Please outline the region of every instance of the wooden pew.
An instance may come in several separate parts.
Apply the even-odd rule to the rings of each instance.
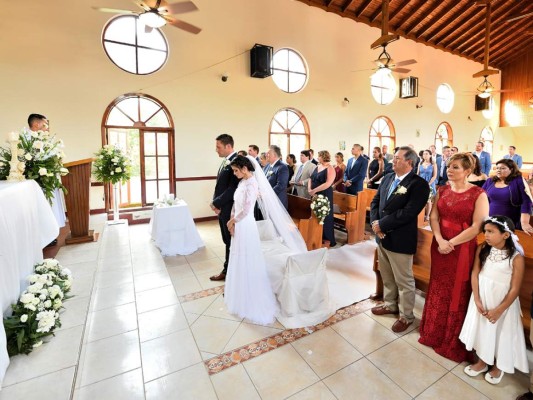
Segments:
[[[525,271],[523,280],[519,295],[522,314],[522,321],[526,334],[526,338],[529,338],[530,320],[530,309],[532,300],[533,284],[533,237],[527,235],[521,231],[517,230],[516,233],[519,239],[519,243],[523,246],[525,255]],[[431,265],[430,249],[433,238],[433,233],[427,229],[418,228],[418,242],[417,251],[413,259],[413,271],[416,288],[425,293],[428,289]],[[376,275],[376,292],[370,296],[373,300],[382,299],[383,295],[383,283],[380,275],[377,254],[377,249],[374,258],[373,269]],[[484,234],[480,233],[477,237],[478,245],[484,241]]]
[[[347,244],[354,244],[363,240],[364,240],[364,236],[366,213],[366,208],[365,203],[366,194],[361,192],[357,195],[352,195],[334,191],[333,194],[333,204],[337,206],[340,212],[334,214],[334,225],[336,229],[340,229],[347,232]]]
[[[308,250],[314,250],[323,247],[322,243],[323,225],[320,225],[318,220],[315,216],[310,207],[311,203],[310,199],[288,194],[288,211],[302,235]]]

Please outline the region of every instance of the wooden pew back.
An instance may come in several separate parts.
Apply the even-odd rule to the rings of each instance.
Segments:
[[[333,193],[333,204],[337,205],[342,213],[353,212],[357,210],[358,196],[356,195],[352,195],[335,191]]]
[[[318,220],[315,216],[310,207],[311,203],[310,199],[305,198],[289,194],[288,197],[288,212],[295,222],[305,242],[308,250],[314,250],[322,247],[322,241],[323,225],[320,225]]]

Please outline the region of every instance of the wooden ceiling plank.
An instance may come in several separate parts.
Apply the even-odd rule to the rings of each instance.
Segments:
[[[427,31],[433,28],[437,28],[445,23],[441,22],[441,19],[451,11],[457,4],[455,1],[451,1],[447,6],[442,8],[436,15],[429,20],[425,27],[416,32],[416,36],[419,37],[423,36]]]
[[[381,14],[382,10],[382,7],[380,6],[375,9],[375,11],[369,16],[369,20],[372,22],[375,22],[377,17]],[[389,0],[382,0],[385,1],[391,1]],[[382,1],[379,1],[379,3],[382,3]]]
[[[455,48],[455,44],[460,40],[480,32],[484,33],[485,29],[485,25],[484,23],[485,17],[484,13],[480,13],[482,14],[477,14],[466,23],[464,30],[459,29],[455,35],[449,35],[448,40],[443,40],[440,44],[447,47]]]
[[[394,4],[393,7],[394,8],[389,14],[389,23],[407,6],[410,0],[403,0],[403,2],[399,4]]]
[[[398,30],[402,28],[404,25],[410,18],[414,16],[414,13],[411,12],[410,13],[408,9],[407,11],[402,19],[393,25],[394,29]],[[416,2],[414,6],[412,6],[412,9],[420,9],[425,2],[426,4],[426,0],[416,0]],[[413,1],[409,2],[413,4]]]
[[[357,1],[355,0],[348,0],[341,9],[342,11],[342,13],[346,13],[346,11]]]
[[[522,41],[523,46],[521,46],[523,51],[517,52],[515,48],[510,48],[506,51],[499,54],[495,57],[493,59],[494,64],[502,67],[528,52],[530,47],[533,47],[533,37]]]
[[[429,7],[428,5],[426,10],[421,10],[420,15],[415,19],[405,28],[405,33],[409,34],[413,33],[413,31],[420,23],[428,18],[441,4],[440,2],[436,1],[430,6]]]
[[[478,12],[474,8],[467,4],[461,9],[457,12],[460,14],[460,18],[453,17],[450,19],[448,19],[440,25],[446,25],[440,31],[438,26],[437,30],[434,35],[427,38],[428,41],[440,44],[442,39],[448,37],[451,30],[457,30],[457,27],[460,27],[474,15]]]
[[[525,37],[520,34],[514,35],[508,35],[507,38],[500,41],[495,45],[490,50],[491,57],[495,57],[507,52],[509,49],[516,52],[523,50],[522,44],[524,41]]]
[[[366,0],[358,7],[354,11],[357,17],[360,17],[365,11],[373,0]]]

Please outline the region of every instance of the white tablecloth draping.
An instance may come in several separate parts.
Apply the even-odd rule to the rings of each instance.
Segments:
[[[182,200],[175,205],[169,206],[154,206],[153,211],[153,216],[150,222],[152,239],[155,241],[156,246],[160,249],[163,256],[186,255],[192,254],[199,248],[204,246],[204,243],[197,231],[190,210],[185,202]]]
[[[43,260],[42,249],[59,235],[59,228],[51,208],[38,184],[32,180],[20,182],[0,182],[0,309],[3,315],[9,314],[11,304],[17,301],[20,294],[28,285],[27,276],[31,274],[34,264]],[[3,324],[0,320],[0,388],[9,362],[6,345],[6,338]]]

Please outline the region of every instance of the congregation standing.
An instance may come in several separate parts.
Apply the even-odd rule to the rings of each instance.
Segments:
[[[413,255],[417,249],[418,214],[426,209],[425,215],[433,234],[431,249],[431,273],[420,328],[419,342],[434,349],[436,353],[457,362],[469,361],[464,373],[473,377],[485,372],[485,380],[491,384],[498,384],[505,373],[513,373],[515,368],[528,373],[518,294],[524,272],[523,250],[516,242],[515,227],[530,235],[533,231],[530,221],[533,202],[530,189],[520,171],[522,157],[516,153],[516,146],[509,146],[509,153],[496,163],[492,171],[491,155],[484,149],[484,142],[477,142],[473,152],[461,152],[458,147],[444,146],[440,155],[434,145],[415,153],[412,145],[399,147],[390,152],[387,145],[372,148],[372,159],[365,155],[363,145],[355,144],[345,165],[343,152],[336,152],[334,166],[329,151],[319,150],[315,161],[313,149],[302,150],[298,155],[299,165],[294,154],[287,154],[284,164],[279,146],[271,145],[266,153],[260,153],[257,145],[250,145],[247,154],[253,157],[282,204],[287,209],[287,194],[311,199],[320,193],[330,201],[331,209],[324,221],[323,238],[325,245],[336,247],[333,219],[333,191],[354,195],[368,188],[376,191],[370,207],[370,223],[378,245],[377,252],[384,289],[384,303],[371,310],[376,315],[392,314],[398,316],[391,329],[396,332],[404,332],[414,321],[415,282],[412,269]],[[227,148],[222,134],[217,140],[217,153],[232,164],[234,175],[229,179],[230,170],[219,170],[219,179],[226,182],[228,194],[235,192],[237,178],[250,179],[251,165],[233,161],[233,143]],[[232,202],[222,203],[223,193],[216,189],[211,208],[219,215],[222,237],[229,235],[224,270],[213,280],[226,275],[232,231],[238,218],[228,218],[227,208]],[[479,247],[476,240],[480,232],[484,233],[485,240]],[[533,399],[533,394],[529,392],[518,398]],[[498,345],[503,340],[506,346]]]

